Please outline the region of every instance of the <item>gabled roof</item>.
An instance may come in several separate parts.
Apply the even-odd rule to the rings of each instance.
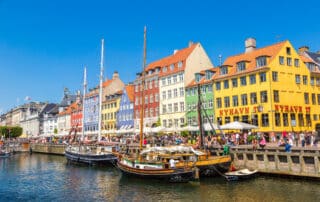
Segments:
[[[257,49],[256,49],[251,52],[241,54],[229,57],[226,59],[222,66],[229,66],[228,69],[228,74],[224,75],[216,74],[215,78],[219,78],[232,76],[238,74],[242,74],[250,72],[257,70],[256,65],[256,58],[260,57],[261,56],[265,56],[270,57],[270,62],[277,55],[283,46],[287,41],[283,41],[272,45]],[[246,70],[239,72],[237,72],[237,63],[240,62],[244,62],[242,61],[246,61]]]
[[[168,56],[157,61],[151,63],[147,66],[146,71],[153,69],[157,67],[161,67],[161,68],[165,66],[169,66],[171,64],[177,63],[177,62],[186,60],[187,58],[192,52],[199,43],[195,43],[186,48],[179,50],[176,51],[175,54]]]
[[[128,99],[129,97],[130,102],[134,102],[134,86],[132,85],[127,85],[126,84],[125,89],[127,93]]]
[[[320,64],[320,54],[307,51],[306,54],[308,54],[308,55],[313,61],[314,62],[318,64]]]

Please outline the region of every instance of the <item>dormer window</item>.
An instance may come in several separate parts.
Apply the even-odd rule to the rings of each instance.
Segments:
[[[315,66],[315,64],[311,62],[307,62],[306,64],[307,68],[311,71],[315,71],[316,64]]]
[[[212,77],[213,73],[210,71],[206,71],[206,75],[204,76],[206,76],[206,80],[210,80]]]
[[[201,79],[201,74],[200,73],[196,73],[195,78],[196,83],[199,83]]]
[[[170,68],[171,71],[174,70],[174,64],[172,64],[171,63]]]
[[[237,64],[237,72],[240,72],[245,70],[246,68],[246,63],[243,61],[239,62]]]
[[[220,69],[220,75],[224,75],[228,74],[228,66],[221,66]]]
[[[257,67],[262,67],[267,65],[267,57],[265,56],[259,56],[261,57],[257,57],[256,60],[256,67],[259,68]]]
[[[184,62],[180,61],[178,63],[178,69],[181,69],[183,65],[183,63]]]
[[[291,55],[291,51],[290,47],[286,47],[286,51],[287,55]]]
[[[167,66],[164,66],[162,71],[165,72],[167,72]]]

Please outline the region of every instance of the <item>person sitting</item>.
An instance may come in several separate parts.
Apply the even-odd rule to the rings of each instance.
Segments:
[[[285,152],[291,152],[291,145],[287,142],[285,145]]]
[[[264,136],[263,136],[259,143],[259,145],[263,150],[266,145],[266,141]]]

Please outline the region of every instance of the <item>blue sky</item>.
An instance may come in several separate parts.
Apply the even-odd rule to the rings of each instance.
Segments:
[[[218,55],[221,54],[223,58],[244,52],[244,40],[249,37],[255,37],[259,48],[279,41],[290,40],[295,48],[307,45],[314,51],[320,50],[319,1],[313,0],[304,2],[298,1],[253,1],[167,0],[156,1],[122,0],[113,1],[93,0],[88,1],[38,0],[19,1],[15,0],[0,0],[0,113],[23,103],[26,96],[30,96],[33,101],[40,101],[59,102],[63,95],[63,90],[66,86],[73,92],[81,88],[83,77],[83,67],[87,65],[88,79],[88,87],[98,85],[101,37],[105,39],[105,76],[111,78],[113,71],[118,71],[122,80],[126,83],[134,80],[137,72],[141,71],[143,47],[143,28],[146,24],[148,31],[147,38],[147,63],[172,54],[174,49],[185,48],[189,41],[200,42],[215,65],[219,63]]]

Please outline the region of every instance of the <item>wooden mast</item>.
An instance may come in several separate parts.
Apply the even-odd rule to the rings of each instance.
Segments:
[[[100,77],[99,94],[99,104],[98,121],[98,137],[97,141],[99,142],[101,139],[101,135],[102,119],[101,115],[102,107],[102,91],[103,75],[104,69],[103,65],[104,53],[104,39],[102,39],[101,42],[101,53],[100,70]]]
[[[82,135],[81,139],[83,142],[84,138],[84,124],[85,120],[84,122],[85,116],[85,103],[86,89],[87,85],[86,72],[86,67],[84,67],[84,76],[83,91],[82,106]]]
[[[202,108],[201,93],[200,89],[200,85],[199,83],[197,87],[198,91],[198,103],[197,107],[198,115],[198,119],[200,135],[199,138],[200,136],[200,145],[199,145],[202,150],[204,147],[204,132],[202,120],[202,111],[201,113]]]
[[[140,117],[140,151],[142,150],[143,140],[144,136],[143,138],[144,118],[144,110],[145,100],[144,96],[145,80],[145,75],[146,57],[146,25],[144,28],[144,42],[143,57],[142,74],[142,79],[141,86],[142,84],[141,94],[142,104],[141,102]]]

